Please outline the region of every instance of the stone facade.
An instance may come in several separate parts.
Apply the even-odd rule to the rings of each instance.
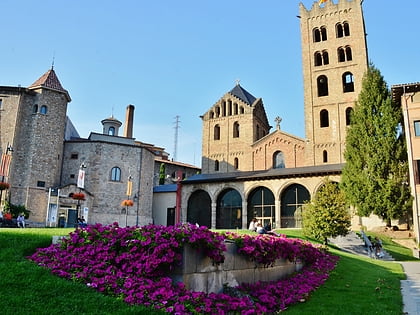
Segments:
[[[343,154],[345,146],[346,129],[349,123],[349,115],[361,89],[362,78],[368,65],[366,40],[361,0],[340,0],[335,4],[329,0],[322,8],[315,2],[309,11],[300,3],[300,20],[304,93],[305,129],[307,144],[305,149],[306,155],[306,165],[319,165],[323,163],[344,163]]]

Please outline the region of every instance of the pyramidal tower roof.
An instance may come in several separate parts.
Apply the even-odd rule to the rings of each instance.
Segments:
[[[64,93],[66,96],[69,102],[71,101],[70,95],[69,95],[68,91],[63,88],[53,68],[49,70],[38,79],[32,84],[27,89],[45,88],[53,90]]]
[[[229,93],[237,97],[247,104],[251,105],[255,102],[256,98],[257,97],[255,97],[243,88],[241,87],[239,83],[236,84],[236,85]]]

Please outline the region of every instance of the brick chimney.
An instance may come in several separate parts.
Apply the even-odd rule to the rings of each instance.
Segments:
[[[133,136],[133,128],[134,110],[135,109],[134,105],[128,105],[126,109],[126,118],[124,128],[124,134],[123,136],[127,138],[132,138]]]

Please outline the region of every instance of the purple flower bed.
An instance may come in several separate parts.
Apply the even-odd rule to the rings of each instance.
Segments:
[[[54,244],[46,248],[38,249],[29,259],[42,266],[51,270],[53,274],[82,283],[99,291],[123,299],[128,304],[142,304],[176,314],[225,314],[231,312],[245,314],[259,314],[277,312],[292,304],[306,299],[311,291],[315,290],[328,278],[328,274],[336,265],[338,258],[311,244],[297,239],[264,235],[254,236],[229,233],[225,235],[213,232],[206,228],[188,224],[166,227],[153,225],[122,228],[115,223],[109,226],[93,225],[82,229],[78,228],[59,244]],[[205,254],[216,264],[223,263],[225,247],[224,242],[226,238],[237,243],[238,252],[254,259],[258,263],[269,267],[276,259],[283,258],[292,261],[302,261],[305,265],[302,271],[285,280],[249,284],[242,284],[235,288],[228,288],[225,293],[189,292],[182,283],[175,284],[168,276],[175,267],[181,264],[183,246],[187,244]]]

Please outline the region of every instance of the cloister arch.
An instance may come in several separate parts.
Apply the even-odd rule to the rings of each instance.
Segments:
[[[247,202],[248,206],[247,213],[248,225],[253,218],[255,218],[261,222],[264,226],[269,223],[270,223],[273,228],[275,227],[275,200],[273,192],[269,188],[262,186],[258,186],[251,191],[248,196]]]
[[[187,214],[187,222],[193,223],[193,224],[197,223],[201,226],[206,226],[211,229],[211,199],[209,195],[206,191],[202,190],[195,190],[188,199]]]
[[[227,188],[220,193],[217,199],[216,210],[216,229],[229,229],[242,228],[242,199],[240,193],[235,189],[231,188]]]
[[[310,200],[310,194],[308,190],[302,185],[298,184],[291,184],[284,189],[281,194],[280,201],[281,199],[281,220],[280,220],[282,228],[294,228],[301,227],[301,215],[305,201]]]

